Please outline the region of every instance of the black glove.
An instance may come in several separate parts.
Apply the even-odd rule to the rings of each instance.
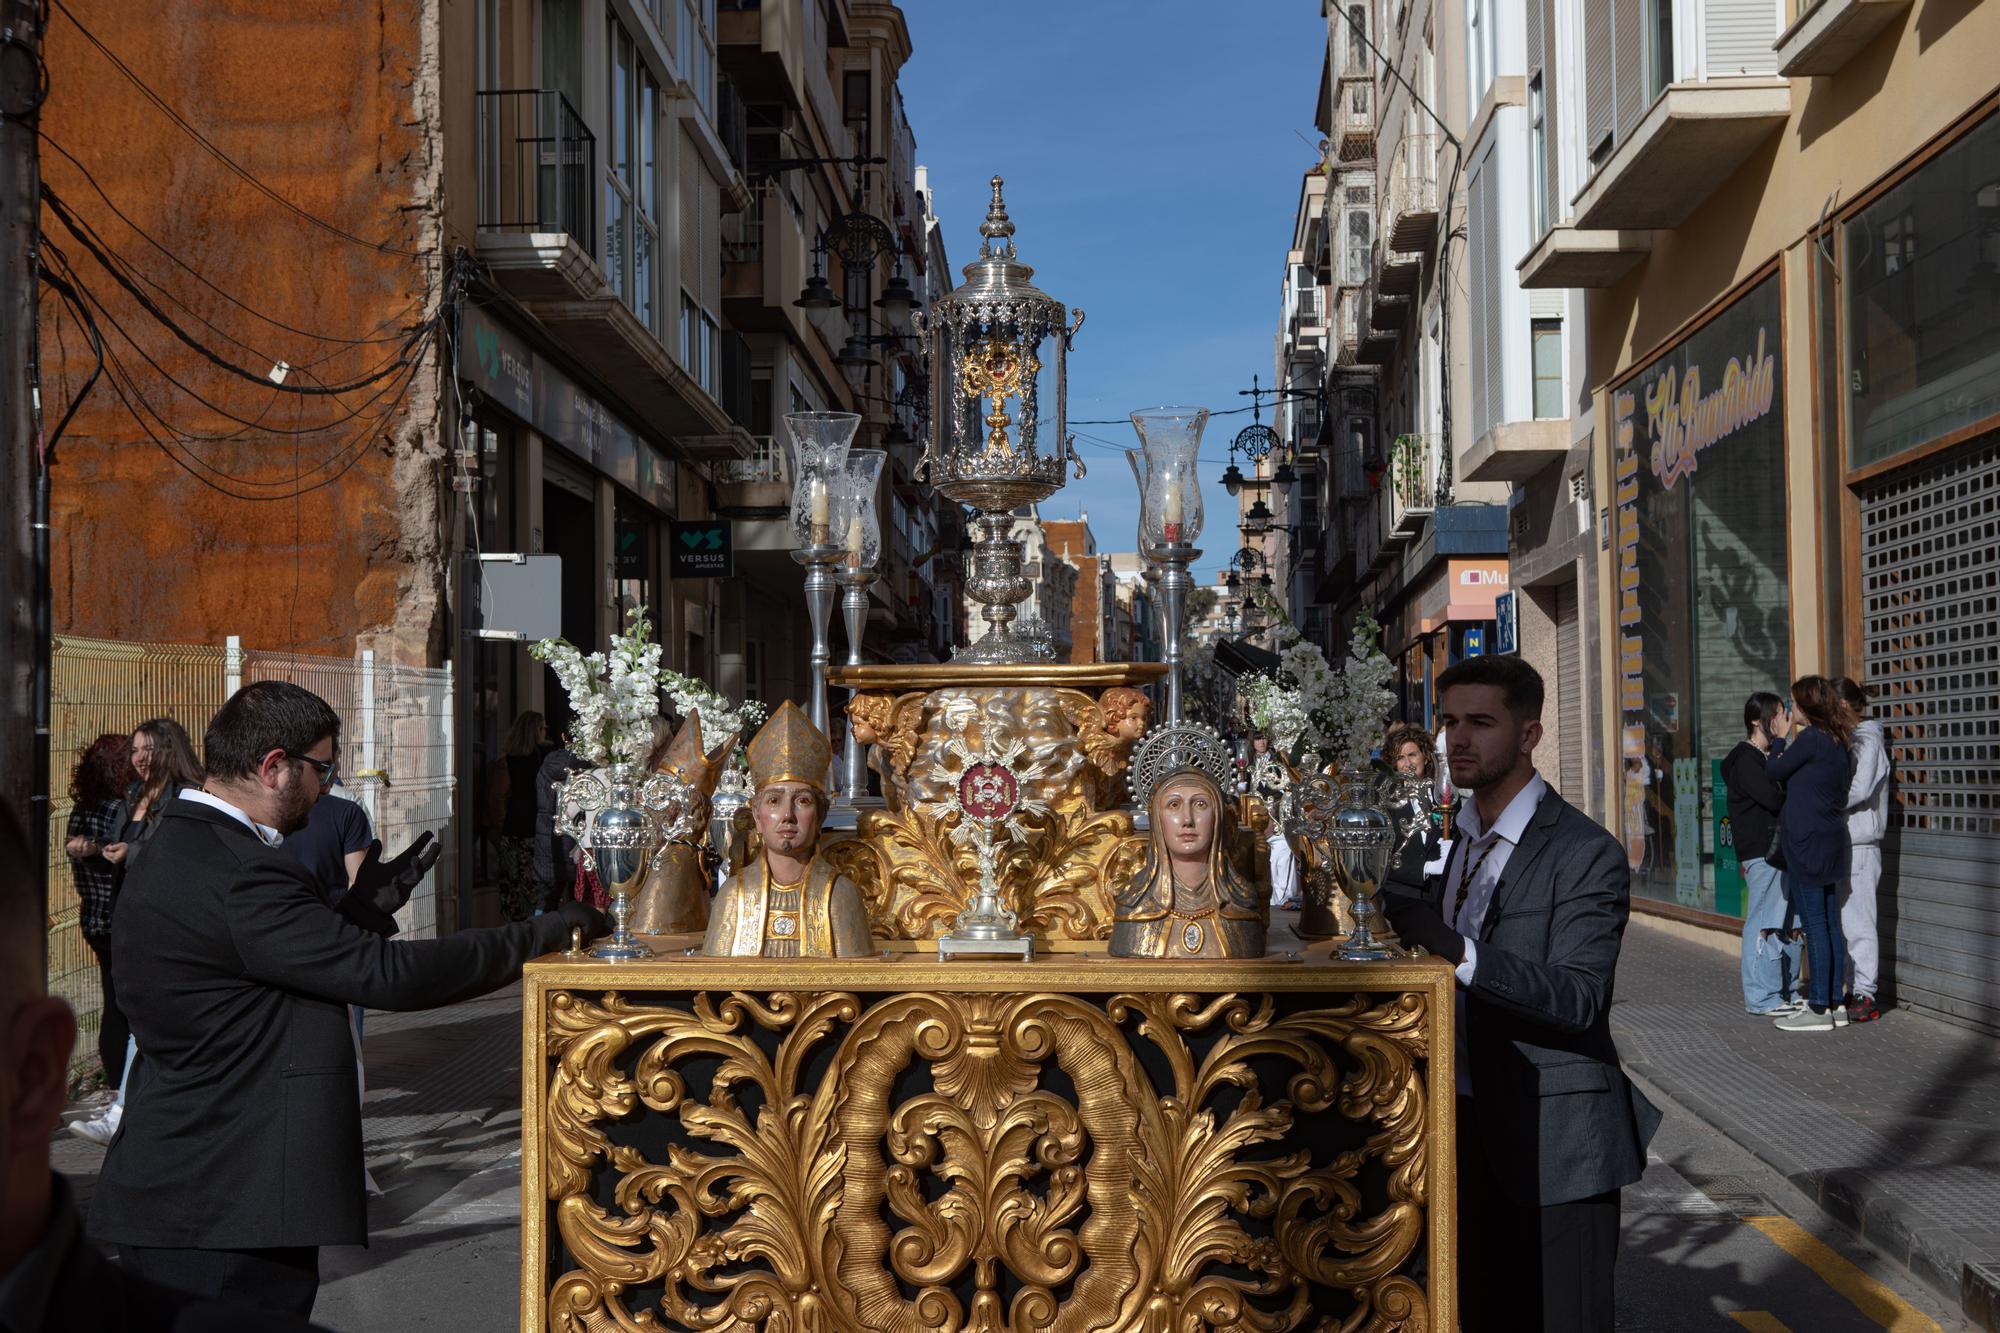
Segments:
[[[591,904],[576,899],[564,899],[553,913],[562,920],[566,940],[573,937],[575,931],[581,929],[583,942],[588,943],[603,937],[611,933],[611,925],[605,914]]]
[[[381,844],[379,840],[372,841],[350,891],[359,895],[376,911],[391,916],[405,905],[416,888],[440,856],[442,848],[430,831],[425,831],[399,855],[387,861],[381,859]]]
[[[1464,938],[1446,924],[1437,911],[1426,902],[1404,894],[1384,893],[1377,900],[1402,943],[1407,946],[1419,946],[1457,966],[1464,958]]]
[[[1406,891],[1405,896],[1422,893],[1426,884],[1425,867],[1431,858],[1433,845],[1428,839],[1419,837],[1410,840],[1400,847],[1385,876],[1385,885],[1393,886],[1384,892]]]

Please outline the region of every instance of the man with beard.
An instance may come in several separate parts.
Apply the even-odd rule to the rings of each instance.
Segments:
[[[146,856],[126,880],[113,929],[119,977],[143,1054],[128,1091],[128,1112],[104,1162],[91,1210],[90,1232],[117,1247],[127,1270],[157,1285],[293,1315],[309,1315],[317,1292],[319,1246],[366,1243],[361,1124],[347,1004],[404,1011],[437,1006],[489,992],[518,978],[527,959],[563,946],[577,927],[592,937],[606,932],[601,914],[577,902],[533,921],[424,941],[392,942],[393,918],[436,855],[419,845],[389,863],[372,854],[333,906],[308,871],[281,848],[337,773],[340,719],[321,698],[293,684],[265,681],[243,687],[218,710],[205,735],[208,782],[168,803]]]
[[[1437,681],[1452,780],[1472,797],[1459,810],[1451,852],[1416,895],[1384,894],[1384,908],[1401,938],[1455,964],[1458,1116],[1457,1182],[1461,1324],[1464,1329],[1604,1330],[1614,1323],[1613,1274],[1619,1235],[1620,1189],[1639,1179],[1660,1113],[1624,1077],[1608,1023],[1615,969],[1629,907],[1629,870],[1619,841],[1550,788],[1534,769],[1544,691],[1539,673],[1517,657],[1481,657],[1453,665]]]

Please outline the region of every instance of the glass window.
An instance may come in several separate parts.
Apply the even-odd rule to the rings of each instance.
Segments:
[[[614,18],[606,23],[610,62],[608,97],[609,128],[605,186],[605,272],[611,288],[658,337],[662,331],[657,292],[660,245],[657,192],[659,88],[624,27]]]
[[[1550,228],[1550,211],[1548,189],[1546,116],[1543,74],[1537,73],[1529,83],[1531,126],[1531,169],[1530,196],[1532,204],[1532,236],[1537,244]]]
[[[1863,468],[2000,413],[2000,116],[1991,116],[1846,222],[1840,228],[1846,391],[1844,417],[1849,467]]]
[[[677,54],[682,66],[682,74],[688,81],[697,103],[713,125],[715,118],[715,61],[714,50],[715,0],[682,0],[679,17]]]
[[[698,303],[683,290],[682,298],[680,335],[681,361],[688,374],[699,382],[702,377],[701,353],[702,349],[701,328],[702,314]]]
[[[1742,885],[1733,852],[1717,858],[1722,839],[1712,796],[1718,765],[1741,737],[1742,705],[1753,691],[1783,691],[1791,676],[1779,281],[1772,276],[1613,391],[1618,637],[1615,652],[1620,688],[1621,825],[1636,894],[1710,911],[1742,915]]]
[[[1555,419],[1567,416],[1564,405],[1563,329],[1561,320],[1540,319],[1532,321],[1533,412],[1535,419]]]

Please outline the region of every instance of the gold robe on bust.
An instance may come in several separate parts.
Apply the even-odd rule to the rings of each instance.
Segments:
[[[1170,870],[1149,879],[1139,878],[1117,899],[1115,920],[1108,950],[1113,956],[1151,958],[1258,958],[1266,952],[1266,923],[1261,904],[1240,894],[1224,893],[1219,903],[1208,882],[1191,890],[1175,884]],[[1190,925],[1199,934],[1199,944],[1190,948]]]
[[[759,854],[726,882],[714,901],[702,948],[704,956],[858,957],[874,952],[867,917],[859,889],[822,857],[812,859],[801,892],[795,952],[783,946],[785,942],[767,933],[771,892],[766,859]]]

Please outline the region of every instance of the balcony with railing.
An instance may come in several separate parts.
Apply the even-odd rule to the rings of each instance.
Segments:
[[[1357,364],[1361,347],[1365,322],[1363,313],[1366,290],[1365,286],[1344,285],[1335,290],[1336,364],[1344,366]]]
[[[1396,144],[1386,183],[1387,214],[1389,221],[1389,250],[1407,253],[1426,251],[1436,238],[1439,210],[1437,169],[1438,137],[1435,133],[1405,134]]]
[[[479,92],[476,96],[478,153],[478,255],[502,286],[519,299],[559,299],[595,295],[605,284],[592,255],[598,231],[597,204],[600,189],[595,139],[575,109],[559,90],[533,89]]]
[[[746,208],[721,219],[722,294],[725,318],[730,325],[744,331],[803,333],[807,314],[791,304],[808,277],[808,235],[803,208],[782,175],[753,185]]]
[[[788,512],[790,493],[782,449],[771,436],[753,436],[748,456],[727,458],[710,464],[716,488],[716,509],[725,516],[746,518],[779,518]]]
[[[1433,510],[1441,471],[1441,437],[1430,434],[1404,434],[1396,438],[1388,453],[1388,468],[1381,480],[1385,518],[1384,533],[1389,540],[1406,540],[1416,535]]]
[[[1347,162],[1365,161],[1373,156],[1376,140],[1373,81],[1366,73],[1343,75],[1337,85],[1333,140],[1340,160]]]

